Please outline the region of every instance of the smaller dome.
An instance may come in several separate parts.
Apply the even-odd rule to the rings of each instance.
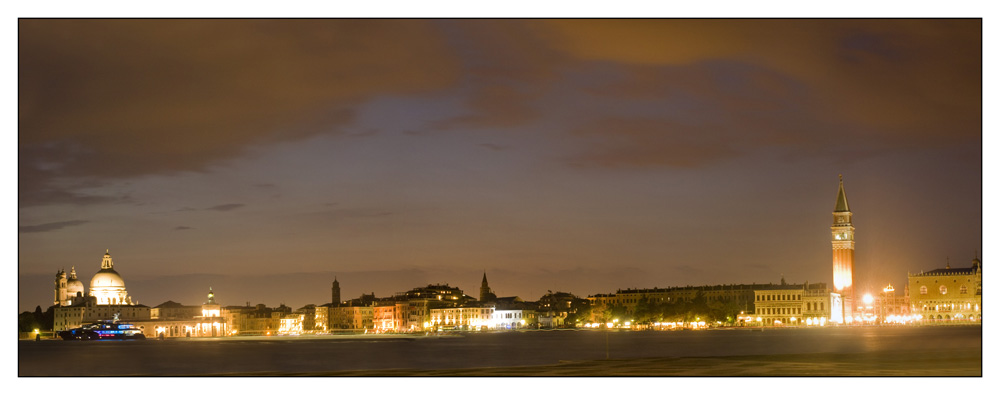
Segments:
[[[82,282],[78,279],[74,278],[67,281],[67,291],[70,296],[75,296],[79,291],[80,293],[84,292],[84,286]]]

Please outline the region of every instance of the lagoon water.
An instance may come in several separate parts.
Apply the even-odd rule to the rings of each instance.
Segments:
[[[411,369],[421,370],[549,365],[565,361],[585,361],[611,359],[747,356],[800,354],[814,354],[819,359],[828,354],[855,354],[859,356],[890,351],[982,355],[982,326],[927,326],[923,327],[840,327],[751,330],[740,329],[651,332],[620,332],[570,330],[476,333],[440,336],[383,336],[379,335],[227,338],[81,342],[54,340],[18,342],[18,371],[20,376],[178,376],[236,374],[240,375]]]

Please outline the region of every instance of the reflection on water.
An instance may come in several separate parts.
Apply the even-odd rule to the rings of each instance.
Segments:
[[[19,341],[19,375],[166,375],[171,376],[265,372],[309,372],[388,369],[453,369],[457,368],[544,365],[570,360],[622,359],[668,357],[843,353],[890,351],[932,351],[981,350],[981,326],[955,327],[883,327],[768,329],[763,331],[723,330],[652,332],[544,331],[465,334],[460,336],[414,336],[410,337],[338,336],[206,340],[180,339],[115,342]]]

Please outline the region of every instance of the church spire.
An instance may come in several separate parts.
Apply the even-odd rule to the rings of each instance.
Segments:
[[[844,188],[843,182],[842,175],[840,175],[840,181],[839,188],[835,210],[835,212],[848,212],[850,211]]]

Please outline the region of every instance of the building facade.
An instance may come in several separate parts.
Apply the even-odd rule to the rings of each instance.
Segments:
[[[908,275],[908,287],[910,294],[910,306],[911,314],[920,315],[922,323],[981,323],[982,317],[982,262],[976,257],[972,262],[972,266],[965,268],[951,268],[949,263],[945,268]]]
[[[830,318],[832,305],[831,294],[824,283],[812,284],[783,284],[775,286],[770,289],[755,291],[755,308],[751,323],[762,325],[774,326],[825,325]]]
[[[66,306],[55,306],[54,313],[53,330],[58,332],[79,327],[86,323],[91,323],[104,320],[112,320],[116,318],[125,321],[132,322],[150,320],[150,307],[142,305],[103,305],[94,303],[91,298],[76,298],[74,304]]]
[[[754,291],[765,289],[775,286],[775,284],[728,284],[724,285],[711,285],[645,289],[632,289],[620,290],[612,294],[600,294],[587,296],[591,306],[614,306],[623,307],[628,314],[634,313],[636,307],[643,299],[652,304],[670,303],[692,301],[699,297],[705,298],[707,302],[729,304],[747,312],[754,312]]]

